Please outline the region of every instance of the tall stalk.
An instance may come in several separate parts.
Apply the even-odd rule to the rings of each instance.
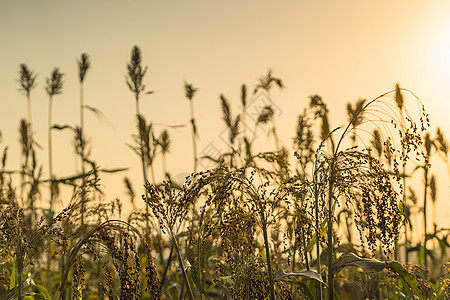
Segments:
[[[428,239],[427,234],[427,199],[429,183],[429,161],[431,154],[432,141],[428,132],[425,136],[424,141],[426,159],[425,160],[425,164],[422,166],[424,171],[424,188],[423,211],[424,233],[424,265],[426,269],[428,267],[427,258],[427,248],[426,244]]]
[[[264,240],[266,255],[267,265],[269,278],[270,288],[270,298],[271,300],[275,300],[274,283],[273,273],[272,268],[272,263],[271,254],[269,246],[268,233],[267,223],[264,217],[262,215],[262,227]]]
[[[18,278],[18,299],[21,300],[23,299],[22,295],[23,289],[22,275],[23,271],[24,253],[24,242],[22,234],[23,234],[22,227],[19,214],[21,214],[21,210],[17,210],[17,235],[18,233],[17,239],[18,243],[17,248],[18,248],[16,254],[15,252],[16,259]]]
[[[132,50],[130,62],[131,63],[127,64],[128,76],[126,79],[126,83],[132,93],[134,93],[135,98],[136,110],[136,115],[138,122],[138,128],[139,126],[139,119],[140,115],[139,102],[141,93],[150,94],[154,92],[152,91],[145,92],[145,84],[143,83],[143,79],[145,75],[147,70],[147,66],[143,67],[141,59],[141,51],[138,46],[134,46]],[[139,130],[140,153],[141,159],[144,186],[147,182],[146,160],[144,153],[144,145],[143,141],[142,130]],[[146,213],[148,217],[149,210],[148,205],[146,205]],[[147,217],[147,230],[149,226]]]
[[[27,104],[28,124],[26,124],[26,132],[22,132],[23,142],[25,156],[25,160],[23,164],[24,170],[28,168],[30,155],[33,145],[32,115],[31,98],[31,90],[37,86],[36,80],[37,76],[34,72],[29,69],[25,64],[20,64],[19,79],[20,86],[19,90],[25,95],[27,100]],[[33,227],[36,217],[34,207],[34,203],[33,198],[29,198],[30,202],[31,218],[31,224]],[[23,172],[21,176],[21,196],[24,201],[24,190],[25,172]]]
[[[85,134],[84,127],[84,80],[87,72],[90,67],[90,63],[89,56],[85,53],[83,53],[80,58],[78,62],[79,75],[80,91],[80,154],[81,166],[82,180],[83,182],[81,186],[82,191],[81,192],[82,196],[81,205],[81,224],[84,225],[85,200],[85,181],[86,183],[85,174],[85,148],[86,146],[84,142],[84,132]]]
[[[64,74],[60,72],[58,68],[54,68],[49,78],[46,79],[46,85],[45,89],[49,97],[48,116],[48,143],[49,165],[50,189],[50,212],[53,213],[54,191],[54,177],[53,171],[52,140],[52,111],[53,97],[56,95],[61,94],[63,86],[63,82],[62,79]]]
[[[332,160],[330,171],[330,179],[328,187],[329,188],[328,193],[328,220],[327,222],[328,226],[327,230],[328,246],[328,251],[327,255],[328,261],[328,299],[330,300],[334,299],[334,287],[333,256],[333,193],[334,177],[333,173],[334,167],[334,160]]]
[[[400,112],[401,116],[402,120],[404,116],[403,114],[404,102],[404,101],[402,92],[399,84],[397,83],[395,87],[395,101]],[[402,202],[406,204],[406,165],[402,165],[402,187],[403,185]],[[399,259],[397,257],[398,254],[397,247],[398,242],[396,241],[395,243],[394,258],[395,260]],[[406,232],[406,228],[405,230],[405,260],[407,260],[407,255],[408,257],[406,243],[407,239]],[[406,155],[405,154],[405,149],[406,148],[402,147],[402,156]],[[402,136],[404,136],[404,130],[403,126],[401,130],[402,132]],[[406,221],[405,223],[405,229],[406,227]]]
[[[89,58],[89,57],[86,53],[82,53],[80,59],[78,62],[79,75],[80,91],[80,127],[82,131],[83,133],[84,131],[84,82],[86,74],[91,65]]]
[[[193,173],[197,172],[198,164],[198,155],[197,144],[198,132],[195,119],[194,116],[194,107],[193,98],[198,89],[199,88],[194,88],[193,85],[186,82],[184,82],[185,92],[185,96],[188,100],[190,104],[190,119],[192,130],[192,136],[193,158]]]
[[[193,292],[188,279],[184,265],[180,252],[179,246],[176,238],[172,231],[171,233],[172,239],[177,255],[180,266],[182,273],[188,292],[189,298],[190,300],[194,300]]]
[[[320,230],[319,211],[320,207],[319,206],[319,196],[318,181],[317,166],[315,166],[314,175],[314,197],[315,215],[316,237],[316,253],[317,259],[316,257],[317,267],[317,271],[320,275],[321,273],[321,268],[320,247],[320,237],[321,233]],[[319,300],[323,299],[322,298],[322,283],[318,282],[317,292],[317,296]]]

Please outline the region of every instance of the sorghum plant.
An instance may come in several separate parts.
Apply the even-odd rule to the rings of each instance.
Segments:
[[[130,62],[127,66],[127,72],[126,83],[130,90],[135,96],[136,108],[136,114],[138,125],[139,132],[138,141],[139,146],[140,144],[140,149],[144,149],[145,145],[144,144],[143,127],[144,123],[142,122],[144,117],[140,114],[140,110],[139,105],[140,96],[144,93],[145,95],[154,93],[151,91],[146,91],[146,85],[142,82],[147,70],[147,66],[143,67],[142,64],[142,57],[140,48],[138,46],[134,46],[131,55]],[[152,162],[147,161],[143,151],[141,151],[140,155],[142,167],[144,185],[147,181],[147,166],[151,164],[151,170],[153,170]],[[154,176],[152,180],[154,183]],[[148,213],[148,206],[147,208],[146,208]]]
[[[410,151],[418,154],[421,141],[420,133],[428,124],[428,116],[421,105],[419,106],[420,122],[418,127],[403,105],[403,113],[393,109],[388,98],[393,92],[388,92],[365,104],[345,128],[331,154],[324,153],[320,155],[324,162],[320,165],[325,171],[326,176],[321,184],[326,185],[327,193],[327,199],[324,209],[327,222],[328,262],[328,299],[334,299],[333,282],[333,229],[335,212],[342,199],[347,207],[353,209],[355,213],[355,221],[359,231],[366,234],[366,242],[373,253],[376,248],[376,236],[378,231],[381,237],[380,241],[385,252],[389,252],[398,235],[398,229],[401,219],[400,195],[395,191],[391,178],[380,161],[374,157],[370,155],[368,151],[352,148],[345,150],[340,149],[344,139],[353,132],[353,120],[359,117],[362,112],[367,116],[374,116],[374,118],[364,118],[363,123],[378,124],[379,131],[385,128],[386,123],[391,125],[398,134],[396,141],[390,132],[385,133],[392,144],[385,144],[385,150],[395,154],[393,169],[397,183],[401,184],[399,164],[405,165]],[[323,151],[320,147],[318,151]],[[404,115],[405,119],[400,118]]]
[[[193,173],[197,172],[198,161],[197,146],[198,130],[194,116],[194,106],[193,99],[198,89],[199,88],[194,88],[193,85],[186,82],[184,82],[185,93],[185,97],[188,99],[190,106],[190,121],[192,128],[192,136],[193,156],[194,162],[193,169]]]
[[[79,137],[75,139],[79,141],[77,152],[80,156],[81,170],[81,174],[84,176],[85,172],[86,144],[84,141],[85,130],[84,123],[84,82],[87,72],[91,66],[90,62],[89,57],[86,53],[82,53],[78,62],[77,60],[78,66],[79,79],[80,87],[80,125],[76,130],[76,137]],[[84,218],[82,218],[82,224],[84,224]],[[83,204],[82,213],[84,210],[84,204]],[[84,184],[80,185],[84,187]],[[82,180],[84,180],[83,176]]]
[[[173,188],[169,182],[167,182],[159,189],[147,182],[146,187],[148,196],[143,196],[143,198],[151,210],[153,214],[159,221],[161,231],[169,236],[177,255],[179,264],[184,281],[187,288],[190,299],[193,300],[194,298],[193,294],[186,272],[187,267],[181,255],[181,249],[177,237],[177,231],[185,217],[196,197],[194,190],[188,190],[186,183],[181,191]]]
[[[46,79],[46,85],[45,89],[49,97],[48,116],[48,144],[49,166],[50,192],[50,209],[52,212],[54,201],[55,190],[54,181],[53,167],[52,144],[52,129],[51,131],[53,125],[52,120],[52,110],[53,98],[54,96],[62,93],[63,83],[62,79],[64,74],[60,72],[58,68],[54,68],[49,78]]]

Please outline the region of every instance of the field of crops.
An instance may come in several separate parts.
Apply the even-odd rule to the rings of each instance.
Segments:
[[[320,95],[311,95],[306,107],[299,111],[294,137],[287,141],[281,140],[277,127],[277,116],[272,91],[286,88],[282,79],[269,70],[252,84],[241,86],[240,112],[224,95],[218,95],[228,148],[220,154],[200,155],[198,149],[199,130],[195,113],[196,85],[184,82],[185,98],[179,101],[188,101],[192,149],[186,149],[186,159],[192,160],[192,173],[182,184],[165,165],[172,143],[169,130],[157,131],[140,107],[141,98],[153,92],[145,87],[147,68],[142,62],[142,51],[135,45],[127,64],[125,83],[136,106],[136,132],[131,133],[130,153],[140,165],[139,183],[124,177],[124,184],[130,199],[105,199],[99,184],[104,172],[120,177],[122,169],[99,168],[90,151],[92,142],[84,125],[84,111],[94,108],[85,105],[83,87],[91,69],[90,57],[84,53],[78,59],[80,94],[79,124],[55,125],[52,119],[52,100],[64,92],[64,75],[57,67],[43,83],[48,97],[48,145],[38,144],[34,138],[31,105],[37,81],[36,73],[24,64],[18,66],[18,87],[28,105],[28,117],[19,123],[20,166],[11,168],[8,162],[8,145],[0,143],[0,299],[332,299],[450,299],[450,266],[447,253],[449,229],[440,227],[435,220],[427,220],[427,211],[435,207],[437,196],[436,176],[429,164],[430,157],[440,157],[441,162],[448,165],[448,144],[441,129],[427,131],[430,121],[425,105],[410,91],[398,85],[374,99],[361,99],[347,105],[347,126],[335,128],[329,121],[331,111]],[[61,178],[53,170],[52,134],[62,130],[72,132],[74,152],[81,167],[75,175]],[[416,244],[409,242],[417,231],[413,218],[419,218],[423,229],[434,223],[434,230],[420,237],[421,242]],[[255,119],[250,121],[246,110],[255,97],[266,97]],[[165,181],[156,181],[155,175],[155,160],[161,160]],[[43,165],[36,152],[40,146],[48,153],[49,165]],[[422,181],[412,180],[407,168],[419,174]],[[71,187],[72,194],[69,198],[59,190]],[[255,146],[256,141],[264,144],[264,151]],[[63,210],[56,209],[61,202],[67,204]],[[209,169],[202,168],[200,162],[208,162]],[[123,206],[135,208],[128,213]],[[145,185],[145,190],[133,188]]]

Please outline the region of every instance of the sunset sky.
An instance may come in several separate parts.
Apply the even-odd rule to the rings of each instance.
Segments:
[[[168,1],[142,0],[50,1],[0,0],[0,128],[3,138],[0,150],[9,145],[8,169],[17,169],[19,165],[18,121],[27,116],[26,98],[18,90],[19,64],[25,63],[38,74],[38,86],[31,94],[34,132],[36,140],[43,148],[37,153],[47,175],[47,112],[48,98],[44,90],[45,80],[55,66],[65,73],[63,93],[54,98],[54,123],[76,125],[79,121],[79,87],[76,61],[83,52],[89,53],[92,64],[85,81],[85,103],[102,111],[105,117],[103,121],[86,111],[86,132],[92,141],[92,158],[105,168],[130,167],[129,172],[102,177],[107,200],[119,197],[125,201],[123,176],[130,176],[137,191],[142,181],[139,160],[126,144],[132,141],[131,134],[135,132],[135,105],[133,96],[125,83],[126,67],[133,46],[138,45],[142,49],[143,63],[149,67],[144,82],[154,94],[146,96],[141,100],[141,112],[155,123],[157,134],[164,128],[161,124],[185,124],[185,128],[171,129],[172,148],[168,160],[168,168],[174,176],[192,172],[192,157],[188,102],[184,96],[183,81],[187,81],[200,89],[193,100],[200,135],[199,152],[212,142],[219,143],[224,124],[221,118],[219,95],[224,94],[231,102],[233,114],[241,112],[240,88],[245,82],[251,91],[259,78],[270,69],[285,82],[286,89],[273,91],[272,96],[281,113],[277,120],[280,135],[285,145],[291,150],[297,116],[308,103],[308,96],[319,94],[330,107],[332,127],[344,124],[346,120],[345,104],[361,98],[372,99],[385,92],[392,90],[397,82],[420,98],[430,115],[432,135],[439,125],[450,138],[450,1],[272,1],[262,0],[240,1]],[[54,132],[54,170],[58,177],[73,174],[77,164],[73,154],[72,135],[69,131]],[[444,163],[437,158],[432,160],[433,172],[439,175],[437,218],[441,226],[450,228],[449,179]],[[158,180],[162,177],[159,157],[155,167]],[[263,138],[272,147],[272,140]],[[422,179],[417,171],[417,183]]]

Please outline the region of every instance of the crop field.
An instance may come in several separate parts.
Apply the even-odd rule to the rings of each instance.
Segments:
[[[221,1],[185,0],[159,1],[152,0],[0,1],[0,300],[93,300],[97,299],[152,300],[282,300],[450,299],[450,163],[449,159],[450,105],[450,1],[397,0],[375,2],[346,0],[334,1],[271,0]]]
[[[400,85],[374,99],[361,99],[346,106],[348,122],[346,126],[333,128],[329,121],[330,109],[319,95],[310,96],[308,104],[299,114],[291,147],[278,135],[276,112],[271,91],[285,88],[283,81],[270,70],[258,78],[254,87],[240,86],[242,112],[232,113],[230,102],[223,94],[219,96],[228,149],[219,155],[199,155],[197,149],[198,131],[194,105],[198,88],[189,82],[184,83],[185,101],[189,101],[193,172],[181,183],[174,181],[165,161],[172,144],[169,130],[158,133],[140,111],[140,99],[151,92],[145,86],[147,67],[142,64],[142,52],[138,46],[133,46],[127,68],[125,82],[136,105],[136,131],[129,151],[140,162],[145,193],[135,192],[131,180],[125,176],[124,183],[131,200],[146,204],[123,214],[123,201],[100,201],[102,193],[99,185],[103,172],[120,174],[124,169],[100,169],[89,153],[91,141],[86,137],[83,118],[85,109],[83,86],[89,75],[91,64],[89,54],[83,53],[77,61],[80,90],[80,122],[75,126],[54,124],[52,120],[52,100],[64,91],[64,75],[56,67],[44,83],[48,98],[48,166],[44,166],[37,158],[33,127],[31,105],[27,108],[28,117],[19,123],[21,166],[17,169],[8,168],[8,145],[1,144],[2,156],[0,178],[0,289],[1,299],[335,299],[448,299],[450,295],[450,266],[447,262],[448,238],[449,231],[434,222],[434,231],[425,233],[418,245],[409,242],[414,230],[413,215],[421,217],[427,229],[427,206],[436,204],[436,178],[429,164],[430,156],[437,156],[448,165],[448,144],[441,129],[433,133],[426,131],[431,120],[420,99]],[[77,175],[61,178],[52,171],[52,135],[60,129],[73,132],[73,148],[80,167]],[[24,64],[20,64],[18,81],[20,90],[29,105],[37,84],[36,73]],[[423,196],[417,194],[405,169],[411,163],[423,178]],[[254,121],[245,118],[248,103],[263,95],[266,100]],[[72,193],[65,209],[57,210],[55,204],[62,196],[60,188],[70,186]],[[165,180],[155,181],[154,161],[161,158]],[[264,139],[271,151],[256,151],[254,145],[256,139]],[[256,137],[256,130],[267,129],[267,137]],[[199,170],[200,161],[208,161],[210,169]],[[296,154],[293,162],[289,160],[289,152]],[[49,177],[43,176],[43,169],[48,169]]]

